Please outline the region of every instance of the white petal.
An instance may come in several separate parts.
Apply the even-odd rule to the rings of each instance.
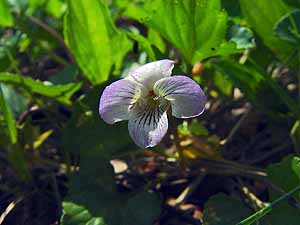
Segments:
[[[148,88],[152,90],[153,86],[157,80],[161,79],[162,78],[170,76],[172,72],[172,70],[174,66],[174,61],[166,59],[165,60],[153,61],[155,62],[148,63],[138,67],[129,72],[129,74],[134,80]]]
[[[166,112],[157,106],[156,108],[147,108],[141,111],[135,113],[130,119],[128,125],[129,132],[131,137],[136,144],[137,145],[142,148],[154,147],[160,142],[166,133],[168,129],[168,121]]]
[[[128,79],[123,79],[117,81],[106,87],[102,94],[100,101],[99,108],[99,113],[102,119],[106,122],[110,124],[120,121],[129,119],[129,114],[134,104],[136,98],[139,94],[140,91],[138,87],[135,83]]]
[[[154,92],[158,95],[170,101],[172,109],[172,115],[178,118],[188,118],[197,116],[201,114],[204,110],[206,99],[204,93],[198,84],[187,76],[174,76],[170,77],[164,78],[156,82],[154,86]]]

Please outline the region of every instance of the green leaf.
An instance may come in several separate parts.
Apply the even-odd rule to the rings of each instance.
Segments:
[[[117,71],[120,67],[124,56],[130,50],[131,44],[124,33],[120,32],[115,26],[112,21],[107,7],[103,0],[76,0],[78,1],[68,0],[68,11],[64,23],[64,37],[70,49],[74,55],[80,67],[83,71],[85,76],[94,84],[99,84],[107,80],[112,69],[114,64]]]
[[[114,179],[114,174],[113,169],[109,161],[103,155],[99,150],[94,152],[90,152],[81,158],[80,169],[78,173],[72,175],[70,179],[70,194],[68,198],[68,201],[84,206],[93,216],[103,218],[103,222],[108,225],[120,225],[118,224],[129,225],[135,224],[144,225],[151,225],[160,213],[160,202],[158,198],[155,194],[144,192],[131,194],[131,195],[122,194],[117,191],[116,185]],[[143,203],[143,207],[139,207],[142,205]]]
[[[300,184],[299,173],[298,175],[299,170],[295,168],[299,167],[299,157],[290,155],[291,156],[285,157],[282,161],[282,162],[271,165],[267,168],[268,177],[272,180],[273,184],[274,183],[286,191],[289,191],[295,187]],[[278,194],[276,194],[271,195],[272,199],[276,199],[278,196]],[[289,173],[289,176],[284,175]]]
[[[14,25],[14,22],[12,14],[11,14],[7,0],[0,0],[0,26],[4,26],[11,27]]]
[[[73,82],[75,82],[77,77],[79,74],[79,68],[75,65],[74,64],[66,67],[60,72],[55,75],[50,77],[49,80],[51,82],[54,84],[67,84]]]
[[[10,109],[8,104],[5,99],[4,96],[2,89],[1,82],[0,85],[0,106],[1,110],[3,113],[7,126],[9,133],[10,139],[12,144],[15,144],[17,141],[17,132],[15,120],[13,115]]]
[[[296,8],[299,8],[300,6],[300,0],[284,0],[285,3]]]
[[[266,220],[266,215],[271,216],[270,212],[274,211],[275,207],[280,203],[288,198],[292,195],[296,193],[300,190],[300,185],[298,185],[287,193],[283,195],[274,201],[263,208],[256,212],[237,224],[238,225],[250,225],[256,223],[254,222],[260,223],[260,221],[258,221],[264,217],[265,217],[264,220]],[[286,221],[285,219],[282,221],[288,222],[289,224],[293,224],[298,220],[290,220],[291,218],[290,216],[288,221]],[[270,223],[267,219],[267,224],[271,224]],[[282,216],[286,216],[285,214]],[[275,223],[275,225],[277,221],[278,222],[277,220]]]
[[[32,78],[19,75],[17,75],[9,73],[0,73],[0,82],[7,83],[5,84],[10,84],[22,87],[26,90],[31,94],[37,94],[54,99],[55,99],[65,104],[71,104],[71,100],[70,99],[75,92],[79,90],[82,84],[80,83],[71,83],[64,85],[53,85],[49,82],[42,82],[37,80],[33,80]]]
[[[31,176],[29,168],[28,163],[26,160],[25,154],[23,149],[16,145],[14,145],[12,149],[9,150],[8,155],[8,159],[12,167],[16,172],[20,178],[24,181],[29,181],[31,178]]]
[[[272,182],[282,189],[287,192],[291,190],[300,185],[300,179],[299,175],[300,169],[300,158],[292,155],[283,159],[282,162],[271,165],[267,168],[267,173]],[[289,205],[287,201],[282,201],[278,206],[273,208],[272,211],[267,218],[271,223],[273,225],[292,224],[290,225],[297,224],[300,220],[300,208],[295,208]],[[270,200],[273,201],[280,197],[279,193],[275,193],[270,189]],[[292,195],[298,202],[300,199],[299,191]]]
[[[47,3],[46,7],[46,11],[51,15],[58,19],[62,17],[63,14],[66,10],[66,4],[64,0],[49,0]]]
[[[204,213],[203,217],[204,225],[232,225],[237,223],[245,217],[249,216],[251,212],[251,210],[246,207],[242,202],[237,199],[227,196],[223,194],[217,194],[209,199],[204,208]]]
[[[4,97],[8,104],[15,118],[17,118],[26,110],[28,101],[29,99],[26,98],[23,93],[15,89],[13,86],[4,84],[2,82],[2,89]]]
[[[156,59],[155,54],[152,48],[151,44],[148,39],[147,39],[143,36],[139,34],[136,34],[131,32],[127,32],[127,35],[134,40],[138,42],[139,46],[139,48],[145,51],[149,57],[150,60],[154,61]]]
[[[218,71],[214,71],[216,72],[213,75],[213,80],[214,84],[219,91],[224,95],[228,97],[231,96],[233,88],[233,84],[232,80],[231,80],[226,76],[225,76]]]
[[[282,0],[273,0],[271,5],[269,0],[239,0],[240,6],[243,14],[249,24],[259,36],[263,40],[264,44],[280,57],[283,58],[287,57],[291,52],[293,50],[293,46],[277,37],[273,31],[274,26],[280,18],[288,13],[289,9]]]
[[[188,121],[183,121],[183,123],[179,125],[178,126],[178,130],[181,134],[186,135],[195,135],[208,136],[209,134],[208,130],[198,121],[196,120],[192,120],[191,123],[186,122]]]
[[[230,42],[226,42],[225,38],[227,30],[227,15],[225,11],[223,11],[220,0],[188,0],[184,1],[172,0],[163,1],[158,0],[147,2],[140,10],[130,4],[130,8],[125,11],[125,15],[140,19],[141,22],[160,33],[163,37],[169,41],[177,48],[178,48],[184,59],[191,64],[213,56],[234,54],[241,51],[236,49],[235,43]],[[137,15],[133,14],[136,10],[140,11]]]
[[[123,212],[123,218],[124,224],[129,225],[137,224],[140,225],[152,225],[154,220],[155,220],[160,213],[161,211],[160,204],[160,200],[158,196],[156,194],[147,192],[141,192],[128,199],[127,203]],[[142,206],[144,207],[139,207]]]
[[[293,142],[295,152],[298,153],[300,152],[300,122],[298,119],[294,124],[290,132],[290,136]]]
[[[91,215],[87,209],[82,206],[75,204],[71,202],[63,202],[63,215],[61,219],[61,224],[64,225],[105,225],[105,224],[102,218],[96,218]]]
[[[280,39],[290,42],[293,44],[297,44],[299,47],[300,41],[300,10],[296,9],[298,10],[295,10],[282,17],[277,23],[274,28],[274,30]]]
[[[166,45],[165,45],[164,41],[159,34],[159,33],[152,29],[149,29],[148,31],[148,35],[147,37],[151,44],[155,46],[161,53],[165,53],[166,49]]]
[[[245,95],[253,104],[271,116],[279,118],[283,116],[288,113],[292,113],[295,118],[298,118],[300,114],[300,109],[298,105],[293,98],[291,98],[288,92],[284,89],[273,79],[269,76],[258,71],[253,67],[249,65],[241,65],[234,62],[230,60],[223,60],[213,63],[214,67],[220,72],[224,75],[228,77]]]

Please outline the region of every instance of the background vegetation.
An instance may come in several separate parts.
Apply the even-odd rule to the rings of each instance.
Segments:
[[[300,19],[300,0],[156,0],[152,1],[134,0],[0,0],[0,224],[36,225],[45,224],[84,225],[174,225],[179,224],[232,225],[249,218],[239,224],[287,225],[299,225],[300,145]],[[195,119],[186,121],[175,120],[171,130],[160,145],[150,150],[138,149],[129,137],[126,122],[113,125],[106,125],[98,116],[98,104],[103,88],[115,80],[127,75],[129,69],[146,62],[166,58],[176,60],[175,73],[189,75],[204,88],[207,98],[207,108],[204,114]],[[263,208],[259,216],[248,217]],[[175,148],[174,135],[180,139]],[[179,158],[178,151],[183,152],[183,157]],[[274,201],[283,196],[280,201]]]

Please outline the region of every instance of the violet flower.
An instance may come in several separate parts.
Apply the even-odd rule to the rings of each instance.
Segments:
[[[170,76],[174,65],[174,61],[165,59],[149,63],[132,70],[126,78],[119,80],[106,87],[101,96],[99,108],[99,112],[102,119],[107,123],[112,124],[124,120],[129,120],[128,125],[129,134],[135,143],[142,148],[146,148],[156,146],[162,140],[168,129],[167,109],[171,106],[172,116],[179,118],[188,118],[200,115],[204,110],[206,98],[201,88],[193,80],[188,77],[179,75]]]

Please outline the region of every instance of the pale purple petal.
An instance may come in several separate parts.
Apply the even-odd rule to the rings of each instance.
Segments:
[[[134,80],[143,85],[149,89],[153,89],[152,88],[156,81],[157,81],[162,78],[170,76],[172,72],[172,70],[174,66],[174,61],[166,59],[165,60],[161,60],[148,63],[138,67],[130,71],[129,74]]]
[[[129,119],[129,113],[131,110],[136,97],[138,95],[139,89],[135,83],[128,79],[123,79],[117,81],[106,87],[102,94],[100,101],[99,108],[99,113],[102,119],[106,122],[110,124],[120,121]]]
[[[204,111],[206,99],[204,93],[198,84],[194,81],[188,77],[184,76],[174,76],[170,77],[164,78],[156,82],[154,86],[154,92],[158,95],[170,101],[172,109],[172,115],[178,118],[185,118],[194,117],[200,115]]]
[[[137,145],[142,148],[154,147],[160,142],[166,133],[168,129],[168,121],[166,112],[161,109],[162,108],[156,107],[158,108],[151,109],[149,108],[145,110],[137,111],[130,119],[128,125],[129,132],[131,137],[136,144]]]

